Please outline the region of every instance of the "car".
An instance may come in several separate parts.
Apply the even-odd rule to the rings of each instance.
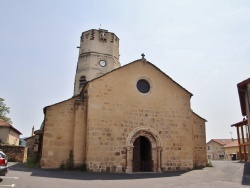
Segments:
[[[6,155],[5,155],[3,151],[0,150],[0,176],[5,176],[7,174],[8,170],[8,159]]]

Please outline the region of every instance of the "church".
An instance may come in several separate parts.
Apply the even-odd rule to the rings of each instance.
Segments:
[[[61,164],[66,162],[72,150],[74,157],[75,165],[85,164],[88,171],[99,172],[124,172],[128,173],[139,172],[157,172],[183,170],[189,170],[199,167],[203,167],[207,165],[206,148],[205,119],[193,112],[190,105],[191,93],[150,62],[146,60],[143,53],[141,58],[123,66],[119,63],[119,38],[113,33],[103,29],[92,29],[82,33],[80,39],[79,54],[76,71],[73,97],[44,108],[44,121],[41,131],[42,138],[40,164],[41,168],[59,168]]]

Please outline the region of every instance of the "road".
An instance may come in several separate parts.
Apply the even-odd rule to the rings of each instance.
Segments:
[[[250,187],[250,163],[240,163],[236,161],[212,161],[214,167],[208,167],[201,170],[195,170],[187,172],[176,172],[154,173],[136,173],[132,174],[104,173],[95,173],[75,171],[55,170],[50,170],[27,168],[22,164],[14,163],[10,163],[10,170],[6,177],[2,177],[3,182],[0,182],[0,188],[5,187],[30,188],[77,188],[81,187],[90,188],[131,188],[135,187],[150,188],[168,188],[176,187],[199,188],[225,188]]]

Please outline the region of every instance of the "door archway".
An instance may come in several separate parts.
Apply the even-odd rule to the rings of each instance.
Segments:
[[[161,142],[158,133],[153,129],[149,127],[139,127],[130,132],[130,133],[127,138],[126,145],[126,155],[127,153],[126,162],[126,171],[127,173],[131,173],[137,171],[143,171],[143,167],[145,172],[146,171],[161,172],[161,150],[162,152]],[[144,148],[142,152],[140,149],[139,151],[138,146],[140,142],[140,147]],[[143,157],[139,156],[144,153],[147,156]],[[140,165],[136,165],[136,160],[140,162]],[[151,161],[146,164],[143,161]]]
[[[151,172],[152,170],[152,149],[150,141],[145,137],[143,136],[138,136],[134,142],[133,153],[133,172]]]

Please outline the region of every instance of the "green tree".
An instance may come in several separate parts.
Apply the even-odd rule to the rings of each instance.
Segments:
[[[10,118],[5,115],[9,114],[10,110],[9,111],[10,108],[5,105],[4,100],[3,98],[0,98],[0,119],[2,119],[8,123],[12,124],[12,122]]]

